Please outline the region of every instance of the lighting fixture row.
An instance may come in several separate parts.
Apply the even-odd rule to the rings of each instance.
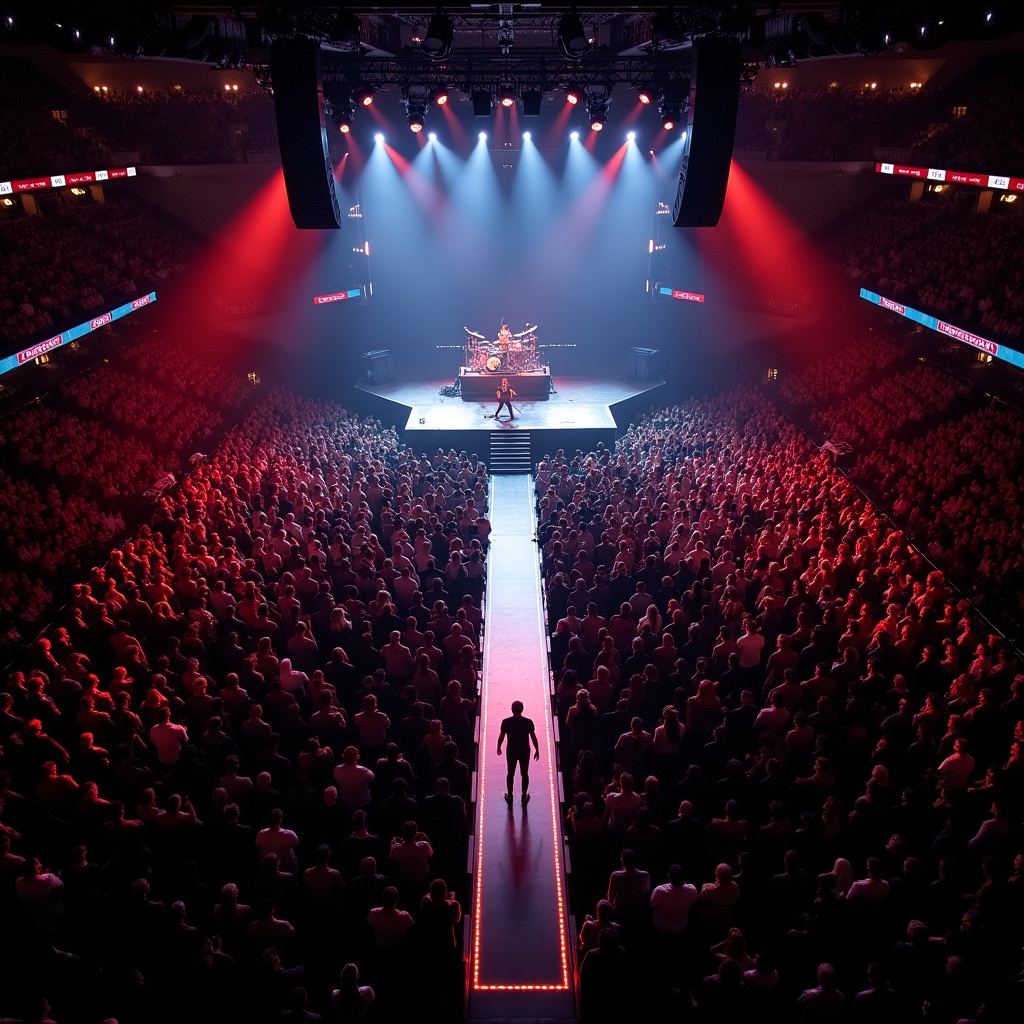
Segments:
[[[580,134],[578,130],[574,130],[569,133],[570,140],[575,141],[579,140]],[[626,135],[627,141],[632,142],[636,140],[636,131],[629,131]],[[374,135],[375,142],[382,143],[385,141],[385,135],[379,132]],[[486,132],[482,131],[478,133],[478,140],[481,142],[487,141],[488,136]],[[530,141],[533,135],[528,131],[524,131],[521,136],[523,141]],[[432,142],[438,141],[436,132],[429,132],[427,135],[428,140]]]
[[[662,86],[640,86],[637,92],[639,102],[645,106],[657,102],[664,130],[673,130],[681,121],[689,100],[689,82],[684,80]],[[508,110],[515,104],[518,97],[522,103],[524,116],[539,116],[542,97],[540,90],[524,90],[519,96],[513,82],[499,83],[495,93],[485,89],[473,91],[470,95],[474,115],[483,117],[492,115],[495,96],[499,105]],[[408,128],[414,133],[421,133],[428,110],[432,107],[443,107],[449,103],[450,93],[447,84],[408,86],[403,89],[403,103],[406,109]],[[585,102],[591,129],[598,132],[604,130],[612,97],[611,86],[596,88],[571,85],[566,88],[566,102],[574,107]],[[329,102],[334,123],[344,135],[350,132],[357,107],[369,107],[374,103],[375,90],[371,85],[356,92],[344,91]]]

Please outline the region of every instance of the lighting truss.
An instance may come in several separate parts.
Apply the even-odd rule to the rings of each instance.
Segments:
[[[585,92],[623,84],[635,89],[688,76],[692,51],[681,50],[633,57],[592,54],[583,61],[571,61],[550,53],[517,54],[489,57],[473,53],[454,53],[441,64],[416,54],[405,57],[355,57],[341,53],[323,53],[323,80],[356,83],[378,89],[396,87],[401,90],[422,86],[433,89],[443,80],[450,90],[468,95],[482,91],[497,95],[502,86],[513,86],[522,91],[550,93],[576,86]]]

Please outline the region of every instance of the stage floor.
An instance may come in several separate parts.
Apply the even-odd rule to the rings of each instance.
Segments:
[[[403,429],[408,432],[448,430],[462,431],[523,430],[548,430],[613,429],[617,426],[609,406],[641,395],[662,385],[661,381],[647,382],[554,377],[555,391],[547,401],[516,401],[517,414],[514,423],[507,422],[507,411],[503,411],[503,420],[492,419],[497,402],[465,402],[459,397],[444,397],[438,394],[440,387],[451,384],[451,379],[417,382],[396,382],[373,386],[361,381],[357,388],[410,409]]]

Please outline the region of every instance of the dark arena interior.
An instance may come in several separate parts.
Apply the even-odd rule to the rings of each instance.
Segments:
[[[809,1024],[1015,1024],[1024,1018],[1024,339],[1024,5],[999,0],[596,6],[561,4],[240,5],[129,0],[0,1],[0,1024],[443,1022],[799,1021]]]

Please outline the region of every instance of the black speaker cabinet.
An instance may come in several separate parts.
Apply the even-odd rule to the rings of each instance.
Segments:
[[[310,39],[297,38],[277,40],[271,48],[271,70],[281,158],[290,210],[296,227],[304,229],[338,229],[341,225],[341,213],[335,190],[335,180],[328,149],[319,42]]]
[[[395,361],[390,350],[377,350],[363,353],[363,375],[366,383],[377,385],[394,381],[395,374]]]
[[[717,225],[724,205],[735,135],[741,63],[739,42],[735,39],[706,37],[698,40],[694,47],[690,102],[678,188],[673,210],[674,226],[712,227]]]
[[[627,354],[627,376],[631,379],[643,382],[647,382],[657,378],[655,359],[658,353],[656,349],[632,347]]]

